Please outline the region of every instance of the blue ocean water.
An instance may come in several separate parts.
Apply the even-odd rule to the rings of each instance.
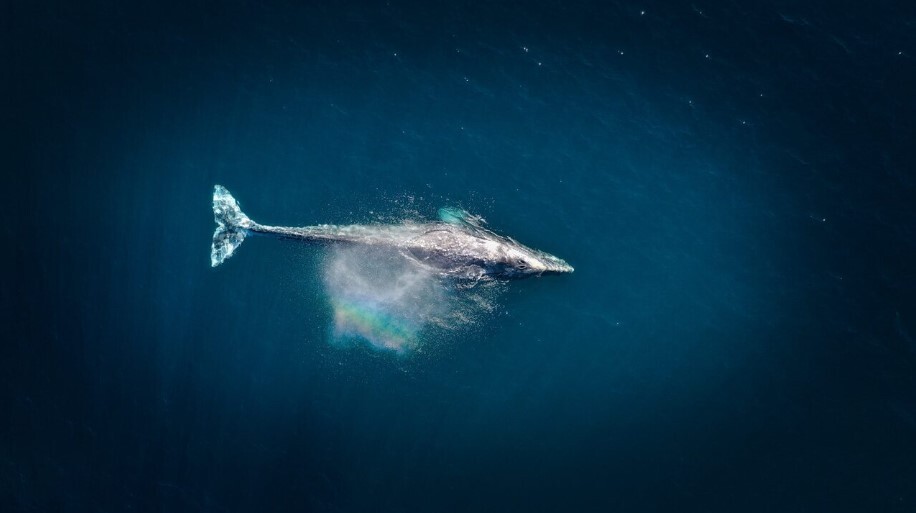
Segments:
[[[907,3],[723,2],[351,3],[239,2],[153,3],[8,3],[2,39],[6,124],[3,269],[2,420],[0,424],[0,509],[5,511],[912,511],[916,502],[916,213],[914,187],[916,12]],[[453,204],[485,217],[492,229],[570,261],[576,273],[514,282],[468,306],[467,291],[421,291],[403,302],[393,329],[414,334],[408,352],[391,352],[337,332],[333,286],[352,273],[383,273],[370,254],[341,260],[326,248],[264,238],[246,241],[224,266],[210,268],[213,184],[228,186],[254,220],[271,224],[360,223],[434,218],[439,207]]]

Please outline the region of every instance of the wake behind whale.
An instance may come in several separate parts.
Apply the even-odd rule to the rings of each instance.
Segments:
[[[528,247],[484,228],[482,219],[459,209],[440,208],[438,221],[429,223],[406,222],[399,224],[339,225],[320,225],[297,228],[260,225],[242,212],[237,202],[224,187],[217,185],[214,190],[213,207],[216,224],[211,251],[211,265],[215,268],[231,256],[249,235],[267,235],[330,246],[322,268],[323,283],[334,315],[333,339],[340,341],[363,339],[374,348],[403,352],[420,347],[423,336],[433,332],[452,333],[478,324],[480,319],[495,310],[495,300],[506,281],[548,274],[569,273],[574,269],[558,257]]]

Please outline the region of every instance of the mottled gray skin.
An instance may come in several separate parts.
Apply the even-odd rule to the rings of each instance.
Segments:
[[[450,210],[451,215],[444,215],[448,222],[408,223],[393,225],[320,225],[305,227],[268,226],[253,222],[240,210],[236,201],[226,189],[217,185],[214,191],[214,213],[218,227],[214,234],[211,262],[214,267],[222,263],[249,234],[263,234],[315,243],[349,243],[397,250],[406,257],[442,276],[473,280],[488,279],[516,279],[545,274],[573,272],[573,268],[561,259],[543,252],[529,248],[509,238],[498,235],[480,226],[479,220],[460,211]],[[465,215],[455,215],[455,211]]]

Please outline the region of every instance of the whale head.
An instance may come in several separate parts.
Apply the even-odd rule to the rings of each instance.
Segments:
[[[446,246],[455,239],[462,240],[464,236],[469,236],[474,242],[469,244],[466,238],[455,245],[474,247],[478,257],[471,267],[482,269],[484,274],[497,279],[516,279],[549,274],[570,273],[574,271],[573,267],[558,257],[528,247],[511,238],[497,234],[484,226],[485,221],[481,216],[473,215],[463,209],[452,207],[445,207],[439,210],[439,221],[452,229],[438,229],[429,231],[425,235],[438,240],[440,246]],[[423,255],[420,259],[429,263],[429,256]]]
[[[511,244],[500,259],[497,274],[503,278],[516,279],[551,274],[572,273],[575,269],[562,259],[548,253],[527,247],[509,239]]]

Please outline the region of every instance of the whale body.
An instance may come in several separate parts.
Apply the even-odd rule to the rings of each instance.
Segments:
[[[267,235],[313,243],[335,244],[359,244],[396,250],[409,259],[441,276],[474,281],[490,279],[505,280],[560,273],[571,273],[575,269],[563,260],[547,253],[530,248],[508,237],[499,235],[483,227],[483,219],[456,208],[444,208],[439,210],[439,221],[427,223],[348,225],[319,225],[303,227],[270,226],[256,223],[241,211],[238,203],[225,187],[216,184],[213,196],[213,210],[217,227],[214,233],[211,250],[211,266],[216,267],[230,257],[247,236],[254,234]]]

